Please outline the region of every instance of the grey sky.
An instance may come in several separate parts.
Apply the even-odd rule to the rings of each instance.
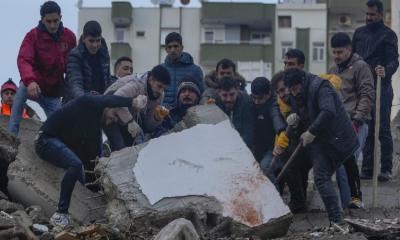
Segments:
[[[36,26],[40,18],[40,5],[45,1],[39,0],[2,0],[0,3],[0,27],[2,34],[0,48],[0,70],[0,85],[10,77],[17,83],[19,80],[19,73],[17,67],[16,61],[20,45],[26,33],[31,29]],[[60,0],[56,1],[60,5],[62,12],[62,20],[65,26],[69,28],[78,36],[77,32],[78,24],[78,9],[76,6],[78,0]],[[111,0],[83,0],[83,7],[104,7],[111,6]],[[150,7],[154,6],[150,0],[130,0],[130,1],[134,7]],[[269,3],[278,2],[275,0],[240,0],[240,2],[264,2]],[[200,7],[200,3],[199,0],[189,0],[192,2],[187,6],[192,7]],[[180,6],[180,0],[175,0],[174,6]],[[220,0],[226,2],[232,2],[229,0]]]

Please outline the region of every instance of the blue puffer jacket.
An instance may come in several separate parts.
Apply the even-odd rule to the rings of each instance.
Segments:
[[[164,105],[170,108],[174,107],[176,104],[176,99],[177,89],[181,80],[185,76],[190,75],[194,77],[198,82],[198,86],[200,87],[200,92],[204,92],[203,73],[199,66],[198,66],[193,63],[193,59],[191,55],[185,52],[183,52],[180,58],[177,62],[172,62],[172,60],[167,56],[163,65],[165,67],[168,69],[171,79],[171,83],[165,91],[165,94],[163,104]]]

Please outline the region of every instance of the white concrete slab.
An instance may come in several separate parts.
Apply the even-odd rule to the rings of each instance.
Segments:
[[[178,133],[173,133],[150,141],[148,145],[141,150],[133,171],[143,193],[152,205],[164,198],[197,195],[204,195],[214,197],[222,203],[223,211],[222,215],[231,217],[235,220],[251,227],[257,226],[266,223],[271,219],[277,218],[290,213],[289,209],[283,202],[272,183],[263,175],[258,164],[236,130],[232,129],[231,123],[227,120],[215,125],[207,124],[201,124]]]

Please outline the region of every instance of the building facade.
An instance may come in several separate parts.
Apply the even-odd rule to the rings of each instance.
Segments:
[[[306,60],[305,65],[305,69],[316,74],[326,73],[326,67],[327,56],[326,52],[327,44],[326,38],[327,20],[327,7],[325,3],[321,3],[315,0],[288,0],[280,2],[277,6],[277,14],[276,27],[277,31],[276,35],[275,62],[276,70],[283,70],[283,58],[285,53],[292,48],[298,48],[304,52]]]

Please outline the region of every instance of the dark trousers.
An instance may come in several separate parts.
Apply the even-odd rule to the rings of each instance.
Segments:
[[[309,172],[312,167],[311,159],[310,159],[308,150],[303,148],[300,151],[298,155],[287,169],[285,175],[285,180],[288,186],[290,194],[290,206],[294,208],[294,209],[306,206],[307,193],[308,177]]]
[[[380,118],[380,127],[379,138],[381,145],[381,167],[380,171],[383,173],[392,173],[393,143],[390,124],[391,118],[391,111],[393,96],[393,91],[391,83],[387,84],[382,84]],[[368,123],[369,131],[363,153],[362,172],[366,175],[372,175],[373,171],[374,147],[375,108],[374,107],[372,113],[373,119]]]
[[[361,201],[362,197],[361,186],[358,167],[354,154],[351,157],[346,160],[343,164],[345,168],[349,186],[350,187],[351,197],[354,198],[359,198]]]
[[[59,200],[58,207],[58,212],[67,213],[69,208],[72,194],[76,181],[79,180],[83,185],[85,182],[85,177],[82,162],[77,155],[73,152],[61,141],[57,138],[51,137],[44,134],[40,134],[39,138],[35,142],[35,149],[37,154],[44,160],[58,167],[65,169],[66,171],[62,180]]]
[[[128,131],[126,126],[122,126],[117,123],[113,123],[103,127],[103,129],[109,141],[110,145],[111,151],[116,151],[129,146],[132,146],[134,142],[134,139],[133,139]]]
[[[339,203],[337,194],[335,188],[331,179],[333,174],[340,165],[343,160],[334,158],[332,156],[328,151],[330,150],[325,148],[318,142],[314,142],[310,147],[310,155],[312,160],[314,172],[314,181],[323,202],[327,211],[329,220],[336,223],[342,223],[343,219],[341,209]]]

